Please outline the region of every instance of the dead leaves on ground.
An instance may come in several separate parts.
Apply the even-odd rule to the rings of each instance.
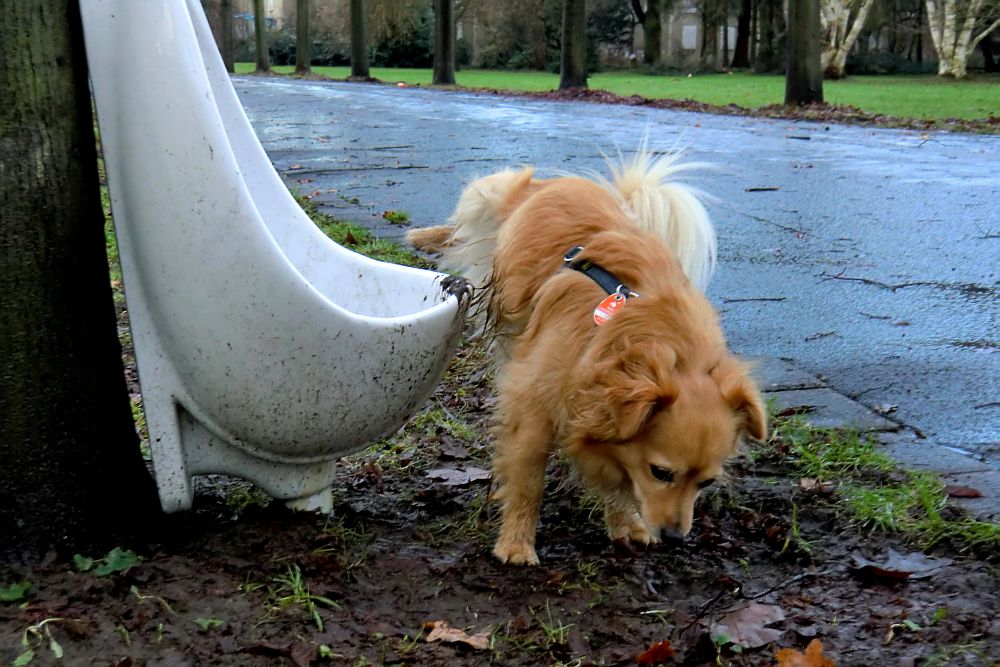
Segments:
[[[440,620],[424,623],[424,630],[430,630],[425,640],[428,643],[439,641],[446,643],[457,643],[464,644],[476,650],[484,650],[489,648],[490,642],[490,631],[486,630],[471,635],[460,629],[451,627],[447,621]]]
[[[481,468],[468,466],[463,469],[455,468],[440,468],[428,470],[426,474],[428,478],[440,481],[445,486],[466,486],[473,482],[490,480],[491,475],[489,471]]]
[[[635,662],[639,665],[657,665],[665,662],[674,656],[675,652],[669,640],[665,640],[651,645],[648,649],[634,658]]]
[[[902,555],[889,547],[886,556],[879,561],[872,561],[858,554],[852,554],[852,567],[856,575],[865,577],[897,581],[922,579],[930,577],[936,571],[952,563],[952,559],[928,557],[919,552]]]
[[[717,644],[736,644],[747,649],[757,648],[777,641],[784,631],[767,627],[785,620],[785,613],[779,606],[750,602],[749,604],[726,614],[712,627],[711,634]]]
[[[803,652],[790,648],[783,648],[776,651],[775,656],[777,660],[775,667],[836,667],[835,662],[824,655],[822,643],[817,639],[813,639]]]

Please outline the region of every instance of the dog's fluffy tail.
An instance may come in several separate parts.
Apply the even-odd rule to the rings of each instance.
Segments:
[[[405,236],[406,242],[417,249],[427,252],[440,253],[452,245],[452,237],[455,229],[450,225],[439,225],[433,227],[414,229],[407,232]]]
[[[405,235],[408,243],[423,250],[443,253],[438,265],[443,269],[459,273],[469,280],[474,287],[480,289],[487,287],[492,273],[497,234],[499,227],[531,186],[533,173],[532,169],[514,170],[509,169],[475,180],[464,190],[447,225],[412,230]]]
[[[710,218],[701,200],[703,196],[700,192],[675,180],[677,173],[699,167],[691,163],[680,163],[678,154],[670,154],[656,158],[643,146],[631,160],[622,159],[618,164],[610,160],[611,178],[604,185],[623,198],[625,213],[639,226],[659,236],[676,254],[685,273],[694,285],[704,292],[716,267],[716,237]]]

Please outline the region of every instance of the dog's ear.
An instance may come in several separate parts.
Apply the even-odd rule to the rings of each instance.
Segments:
[[[625,441],[640,433],[654,414],[672,404],[678,396],[679,387],[671,375],[676,362],[676,354],[672,348],[660,342],[647,340],[639,344],[624,344],[615,349],[604,349],[606,357],[598,360],[586,359],[580,371],[581,386],[574,399],[574,430],[584,439],[608,442]]]
[[[740,431],[748,434],[756,440],[764,440],[768,434],[766,411],[763,400],[757,387],[749,375],[747,366],[728,356],[712,373],[716,380],[725,399],[736,414]]]

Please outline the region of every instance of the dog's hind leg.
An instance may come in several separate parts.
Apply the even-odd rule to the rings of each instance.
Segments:
[[[546,418],[539,414],[529,415],[520,414],[513,418],[508,417],[503,425],[494,463],[494,473],[501,486],[494,496],[502,502],[502,526],[494,548],[494,554],[500,561],[513,564],[538,564],[539,560],[534,547],[537,524],[544,492],[544,477],[546,464],[551,452],[551,429]]]

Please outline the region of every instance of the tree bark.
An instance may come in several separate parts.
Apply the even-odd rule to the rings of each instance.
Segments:
[[[367,40],[365,6],[363,0],[350,0],[351,61],[351,78],[366,79],[370,78],[369,62]]]
[[[587,88],[586,57],[586,0],[563,0],[561,59],[561,72],[559,89]]]
[[[862,0],[853,3],[842,0],[822,0],[821,21],[824,34],[821,58],[821,66],[826,77],[832,79],[844,78],[846,72],[846,59],[857,40],[874,4],[874,0]],[[857,8],[852,21],[851,12],[852,8]]]
[[[758,73],[765,73],[779,71],[785,66],[785,33],[784,12],[781,0],[758,0],[757,16],[759,39],[756,43],[756,47],[754,55],[754,71]]]
[[[266,22],[264,14],[264,0],[254,0],[254,17],[256,54],[256,72],[270,72],[269,55],[269,49],[266,34]]]
[[[453,9],[453,0],[435,0],[435,41],[432,84],[437,85],[452,85],[456,84],[455,77],[454,24]]]
[[[311,49],[309,29],[309,21],[310,5],[309,0],[296,0],[296,59],[295,70],[296,74],[305,75],[311,73]]]
[[[786,84],[785,105],[800,105],[823,102],[823,73],[821,65],[821,35],[820,0],[797,0],[789,3],[788,12]]]
[[[737,33],[733,56],[731,63],[731,68],[746,68],[750,67],[750,32],[752,9],[752,0],[742,0],[737,21]]]
[[[232,0],[221,0],[220,15],[220,26],[221,30],[220,49],[224,64],[228,73],[234,73],[234,46],[233,23],[233,11]]]
[[[0,143],[0,560],[31,561],[52,546],[64,553],[101,553],[159,515],[154,490],[140,455],[123,371],[106,252],[94,129],[78,5],[74,0],[0,0],[0,126],[4,129]]]
[[[647,66],[656,69],[662,65],[662,7],[661,0],[647,0],[647,6],[645,11],[643,23],[644,45],[644,61]]]

